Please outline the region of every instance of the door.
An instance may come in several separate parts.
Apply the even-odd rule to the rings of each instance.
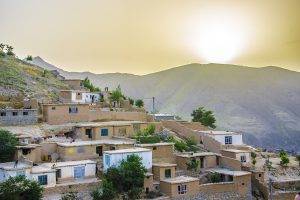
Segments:
[[[77,166],[79,167],[74,167],[74,178],[77,179],[83,179],[85,175],[85,166]]]
[[[103,147],[101,146],[97,146],[96,148],[96,152],[99,156],[103,156]]]

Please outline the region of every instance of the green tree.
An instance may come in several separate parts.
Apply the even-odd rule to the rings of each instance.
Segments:
[[[188,148],[185,142],[183,141],[175,141],[175,142],[174,146],[177,151],[182,152],[187,150]]]
[[[83,81],[84,82],[82,82],[84,87],[88,89],[92,92],[98,92],[101,90],[99,88],[94,86],[91,82],[87,76]]]
[[[289,159],[287,155],[284,155],[280,157],[281,159],[280,164],[283,166],[287,166],[288,162],[289,164]]]
[[[102,187],[95,189],[97,190],[92,191],[92,194],[93,200],[112,200],[116,198],[117,197],[117,193],[115,187],[114,189],[113,183],[105,179],[103,179],[102,183]]]
[[[134,105],[134,99],[130,98],[128,98],[129,100],[130,105]]]
[[[15,154],[17,144],[18,146],[19,144],[18,139],[10,132],[6,130],[0,129],[0,162],[7,162],[12,161]]]
[[[191,159],[187,164],[186,162],[187,168],[188,170],[197,171],[200,164],[200,161],[195,159]]]
[[[284,150],[280,150],[279,155],[279,157],[287,156],[287,154]]]
[[[27,61],[32,61],[33,59],[31,55],[28,55],[26,58]]]
[[[214,116],[212,111],[208,111],[203,108],[205,107],[199,107],[199,108],[193,111],[191,115],[193,117],[192,121],[195,122],[200,122],[202,125],[207,126],[212,128],[216,128],[215,124],[216,120]]]
[[[256,156],[257,156],[255,152],[251,152],[252,163],[254,167],[256,163]]]
[[[140,108],[144,106],[144,104],[143,100],[139,99],[135,101],[135,105]]]
[[[127,157],[127,159],[122,161],[118,167],[108,169],[106,173],[104,174],[104,178],[110,185],[110,191],[113,186],[114,190],[115,191],[123,197],[123,199],[130,199],[134,200],[139,198],[142,191],[146,172],[147,172],[146,168],[142,165],[142,160],[139,156],[135,155],[131,155]]]
[[[6,45],[7,54],[6,52],[6,54],[10,56],[14,56],[13,48],[14,49],[12,46],[8,45]]]
[[[221,181],[221,175],[219,173],[215,172],[214,173],[210,173],[210,176],[209,177],[211,182],[213,183],[217,183]]]
[[[119,103],[123,98],[124,97],[122,93],[122,91],[120,85],[118,85],[118,87],[114,90],[111,92],[110,99],[111,101],[115,101]]]
[[[25,178],[25,176],[18,176],[14,177],[9,177],[9,179],[1,183],[0,184],[0,199],[11,200],[38,200],[42,199],[43,188],[38,182],[30,180]]]

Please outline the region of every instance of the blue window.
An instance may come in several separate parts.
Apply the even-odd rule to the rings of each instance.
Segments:
[[[38,181],[40,185],[47,185],[47,175],[42,175],[38,176]]]
[[[83,179],[85,175],[85,166],[77,166],[79,167],[74,167],[74,178],[77,179]]]
[[[232,136],[225,136],[225,144],[232,144]]]
[[[103,128],[102,130],[101,128],[101,136],[108,136],[108,129],[107,128]]]
[[[105,163],[109,168],[110,166],[110,155],[105,155]]]

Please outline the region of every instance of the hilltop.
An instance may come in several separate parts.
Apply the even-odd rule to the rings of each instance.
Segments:
[[[68,87],[51,73],[43,68],[37,66],[26,62],[12,56],[1,56],[0,59],[0,106],[3,107],[7,106],[11,106],[10,102],[16,100],[21,101],[24,97],[37,98],[48,98],[52,99],[57,98],[58,93],[60,89],[67,89]]]
[[[223,130],[240,131],[244,133],[245,142],[252,145],[268,148],[282,148],[299,151],[300,135],[300,73],[272,66],[260,68],[254,68],[243,66],[215,64],[200,64],[195,63],[177,67],[159,72],[141,76],[129,74],[112,73],[108,74],[99,74],[72,72],[64,72],[63,75],[69,78],[85,78],[87,75],[93,83],[101,88],[108,86],[111,89],[116,87],[120,84],[124,92],[130,96],[136,98],[143,98],[156,97],[156,109],[163,113],[172,113],[183,117],[183,119],[190,119],[190,112],[199,106],[203,106],[214,111],[217,119],[217,129]],[[145,100],[146,107],[151,108],[151,101]]]

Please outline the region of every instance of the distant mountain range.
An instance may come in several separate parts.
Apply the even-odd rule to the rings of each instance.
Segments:
[[[56,69],[64,76],[68,78],[82,78],[89,77],[93,83],[101,88],[108,87],[112,89],[120,85],[125,94],[131,97],[144,99],[147,108],[151,109],[151,101],[147,99],[155,96],[156,102],[155,106],[157,110],[162,113],[171,113],[180,116],[184,119],[190,119],[190,113],[199,106],[203,106],[208,109],[214,111],[217,121],[217,129],[222,129],[242,132],[246,143],[267,148],[283,148],[287,150],[300,151],[300,73],[273,66],[260,68],[254,68],[242,66],[215,64],[199,64],[195,63],[173,68],[159,72],[141,76],[130,74],[113,73],[105,74],[95,74],[88,72],[67,72],[56,67],[46,62],[39,57],[33,59],[32,63],[47,69]]]

